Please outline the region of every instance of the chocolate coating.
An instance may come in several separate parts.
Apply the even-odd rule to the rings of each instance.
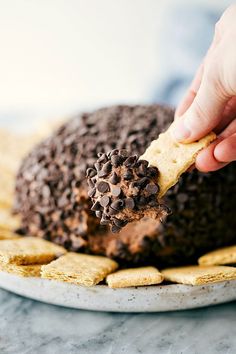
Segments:
[[[88,190],[96,186],[93,178],[98,173],[92,167],[97,160],[97,154],[100,153],[101,160],[97,166],[99,172],[104,158],[103,154],[113,150],[112,159],[118,167],[120,163],[116,156],[116,149],[126,149],[131,153],[140,156],[146,148],[162,131],[166,130],[173,119],[174,112],[169,108],[157,105],[148,106],[118,106],[101,109],[92,113],[85,113],[68,121],[50,137],[35,147],[23,161],[17,176],[16,187],[15,209],[22,217],[21,233],[42,237],[65,246],[69,250],[106,255],[117,260],[124,265],[156,264],[158,267],[195,262],[198,256],[209,250],[236,243],[236,220],[235,216],[236,206],[236,185],[235,181],[236,171],[236,164],[231,164],[221,170],[206,175],[197,171],[184,174],[177,185],[169,190],[163,201],[173,212],[162,224],[155,220],[145,219],[128,224],[117,234],[112,234],[107,225],[101,226],[94,212],[100,217],[102,212],[99,205],[92,211]],[[120,182],[118,176],[110,174],[109,183],[115,186]],[[85,179],[86,169],[92,168],[89,172],[91,179],[89,188]],[[140,179],[145,177],[145,168],[141,166],[137,175]],[[150,177],[157,171],[148,169]],[[117,210],[113,209],[114,217]]]

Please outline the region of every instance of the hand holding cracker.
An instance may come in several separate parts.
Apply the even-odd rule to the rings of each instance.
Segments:
[[[195,161],[198,152],[202,149],[210,144],[216,137],[212,132],[202,139],[196,142],[188,144],[177,143],[172,136],[173,123],[165,133],[160,134],[158,139],[153,141],[144,154],[139,158],[135,155],[129,155],[127,151],[115,149],[107,154],[99,154],[99,157],[93,168],[89,168],[87,172],[89,191],[88,193],[93,202],[92,209],[101,220],[102,225],[110,224],[113,232],[117,232],[129,222],[146,217],[162,220],[170,213],[169,208],[161,203],[160,199],[163,197],[167,190],[177,183],[179,178]]]

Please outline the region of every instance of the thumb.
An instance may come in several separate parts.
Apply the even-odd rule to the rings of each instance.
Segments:
[[[226,104],[228,100],[228,96],[223,94],[224,91],[220,88],[221,85],[217,84],[214,79],[205,74],[202,79],[202,81],[198,91],[192,103],[186,112],[180,117],[175,122],[173,132],[174,136],[178,141],[187,142],[191,142],[199,139],[203,137],[215,128],[218,124],[221,119],[222,113]]]

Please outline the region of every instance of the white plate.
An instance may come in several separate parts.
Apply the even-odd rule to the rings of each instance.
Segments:
[[[164,285],[143,287],[119,289],[110,289],[104,285],[100,285],[89,288],[55,281],[37,278],[23,278],[11,274],[0,272],[0,287],[20,295],[36,300],[51,304],[73,308],[101,311],[124,312],[155,312],[179,310],[202,307],[236,300],[236,280],[223,282],[201,286],[174,285]]]

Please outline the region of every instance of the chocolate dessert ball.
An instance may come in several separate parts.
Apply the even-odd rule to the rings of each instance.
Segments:
[[[235,214],[236,208],[235,187],[236,165],[232,164],[217,172],[206,174],[195,171],[183,175],[178,184],[169,191],[162,202],[172,210],[172,215],[167,216],[163,223],[147,218],[132,222],[123,228],[118,235],[111,233],[107,225],[100,226],[94,211],[90,210],[92,205],[88,193],[92,188],[87,186],[86,171],[97,161],[97,154],[107,153],[114,149],[126,149],[130,154],[140,156],[154,139],[169,126],[173,119],[174,111],[170,108],[158,105],[145,106],[117,106],[101,109],[91,113],[85,113],[68,121],[51,136],[34,148],[24,160],[17,175],[15,199],[15,210],[22,218],[21,233],[42,237],[62,245],[70,250],[89,253],[106,255],[117,260],[124,266],[128,265],[154,264],[158,266],[164,266],[194,262],[200,254],[218,247],[231,244],[236,242],[236,221]]]

